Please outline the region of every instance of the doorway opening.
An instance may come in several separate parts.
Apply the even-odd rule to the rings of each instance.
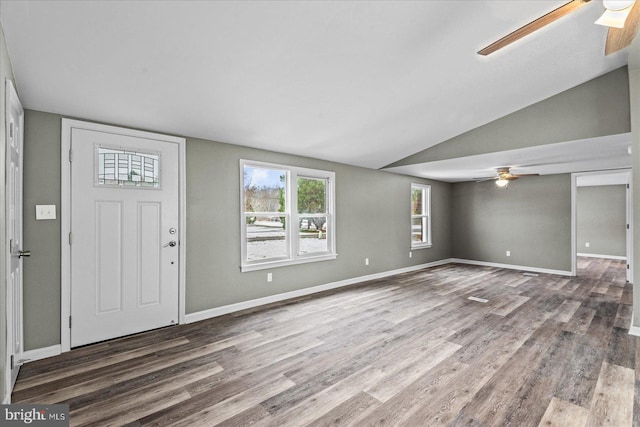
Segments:
[[[605,279],[611,282],[619,282],[623,285],[631,280],[633,272],[632,257],[632,189],[631,170],[618,170],[572,174],[572,274],[579,277],[598,279]]]

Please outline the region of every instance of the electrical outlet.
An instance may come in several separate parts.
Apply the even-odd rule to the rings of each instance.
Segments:
[[[509,257],[511,256],[511,251],[509,250],[506,251],[506,256]]]
[[[365,258],[365,265],[368,266],[369,264],[369,258]]]
[[[273,278],[272,273],[267,273],[267,282],[272,282]]]
[[[585,247],[589,248],[590,246],[590,242],[585,242]]]
[[[410,250],[409,254],[409,258],[412,258],[412,253]]]

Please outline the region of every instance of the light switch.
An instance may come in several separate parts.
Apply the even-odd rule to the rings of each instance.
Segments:
[[[36,220],[52,220],[56,219],[56,205],[36,205]]]

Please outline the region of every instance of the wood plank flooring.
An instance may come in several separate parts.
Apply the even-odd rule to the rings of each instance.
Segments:
[[[576,279],[551,275],[526,276],[518,271],[453,264],[404,274],[187,325],[176,326],[76,349],[56,357],[30,363],[22,368],[13,396],[13,403],[68,403],[71,411],[71,425],[104,426],[397,426],[623,426],[640,425],[640,339],[627,334],[631,316],[632,288],[625,281],[624,262],[581,257]],[[472,296],[488,302],[472,301]]]

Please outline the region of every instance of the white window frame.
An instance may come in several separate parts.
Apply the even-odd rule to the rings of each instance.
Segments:
[[[240,164],[240,216],[241,238],[241,272],[246,272],[319,261],[333,260],[337,258],[336,248],[335,193],[335,172],[319,170],[241,159]],[[285,212],[279,212],[278,216],[286,217],[286,224],[299,224],[299,217],[314,216],[297,213],[297,178],[313,178],[326,180],[326,212],[327,216],[326,229],[327,251],[303,254],[299,254],[299,227],[286,226],[287,246],[288,256],[256,261],[247,261],[247,252],[246,214],[244,210],[244,166],[249,166],[286,171],[285,198]]]
[[[410,236],[411,248],[414,249],[430,248],[432,245],[431,211],[431,186],[429,185],[411,183],[410,200]],[[422,213],[417,215],[413,214],[411,197],[415,189],[420,189],[422,192],[423,201],[422,206]],[[416,218],[422,218],[422,226],[426,231],[426,240],[423,234],[423,239],[420,243],[413,240],[413,220]]]

